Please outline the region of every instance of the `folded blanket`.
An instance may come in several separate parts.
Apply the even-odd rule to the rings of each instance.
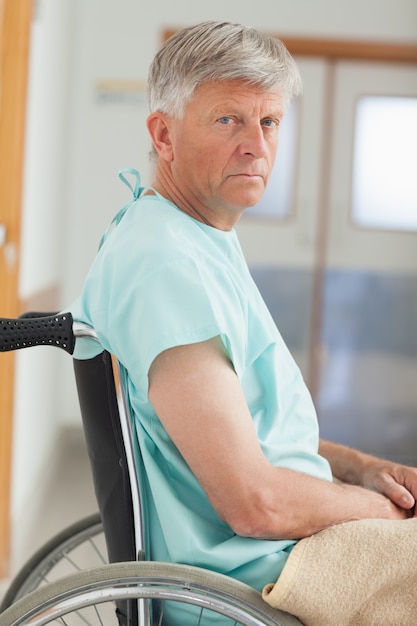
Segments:
[[[272,606],[295,615],[306,626],[417,626],[417,518],[400,521],[384,520],[364,520],[344,523],[324,530],[299,542],[292,551],[277,582],[264,586],[263,599]]]

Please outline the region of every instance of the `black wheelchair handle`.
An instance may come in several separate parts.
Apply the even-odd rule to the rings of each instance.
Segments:
[[[68,353],[73,354],[75,343],[75,339],[73,331],[73,318],[71,313],[52,314],[39,317],[39,314],[24,314],[21,318],[0,318],[0,352],[10,351],[37,346],[54,346],[62,349]]]

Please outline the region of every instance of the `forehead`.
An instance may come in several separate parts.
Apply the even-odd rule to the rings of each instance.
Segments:
[[[231,108],[232,109],[253,109],[265,111],[269,110],[276,114],[283,113],[283,106],[284,101],[282,89],[278,87],[269,89],[241,80],[217,80],[204,83],[197,87],[191,100],[186,107],[185,113],[200,110],[209,111],[213,111]]]

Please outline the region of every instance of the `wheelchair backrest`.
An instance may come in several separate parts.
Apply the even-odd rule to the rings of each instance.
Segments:
[[[86,360],[73,359],[75,377],[85,437],[92,470],[95,491],[104,530],[110,562],[137,560],[130,477],[119,414],[118,401],[115,387],[113,367],[111,357],[106,350],[93,358]]]

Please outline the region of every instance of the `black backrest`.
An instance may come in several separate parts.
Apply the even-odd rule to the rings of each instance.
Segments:
[[[86,360],[73,359],[75,376],[86,442],[91,464],[95,490],[107,543],[110,562],[136,560],[136,553],[131,490],[127,463],[120,422],[111,356],[108,352],[104,351],[94,358]]]
[[[73,359],[75,376],[87,448],[90,459],[96,496],[103,525],[110,562],[132,561],[137,559],[131,489],[127,462],[122,433],[111,356],[106,350],[93,358],[85,360]],[[118,603],[119,613],[130,616],[128,623],[133,626],[137,623],[136,604],[130,603]],[[120,623],[124,623],[123,617],[119,617]]]

